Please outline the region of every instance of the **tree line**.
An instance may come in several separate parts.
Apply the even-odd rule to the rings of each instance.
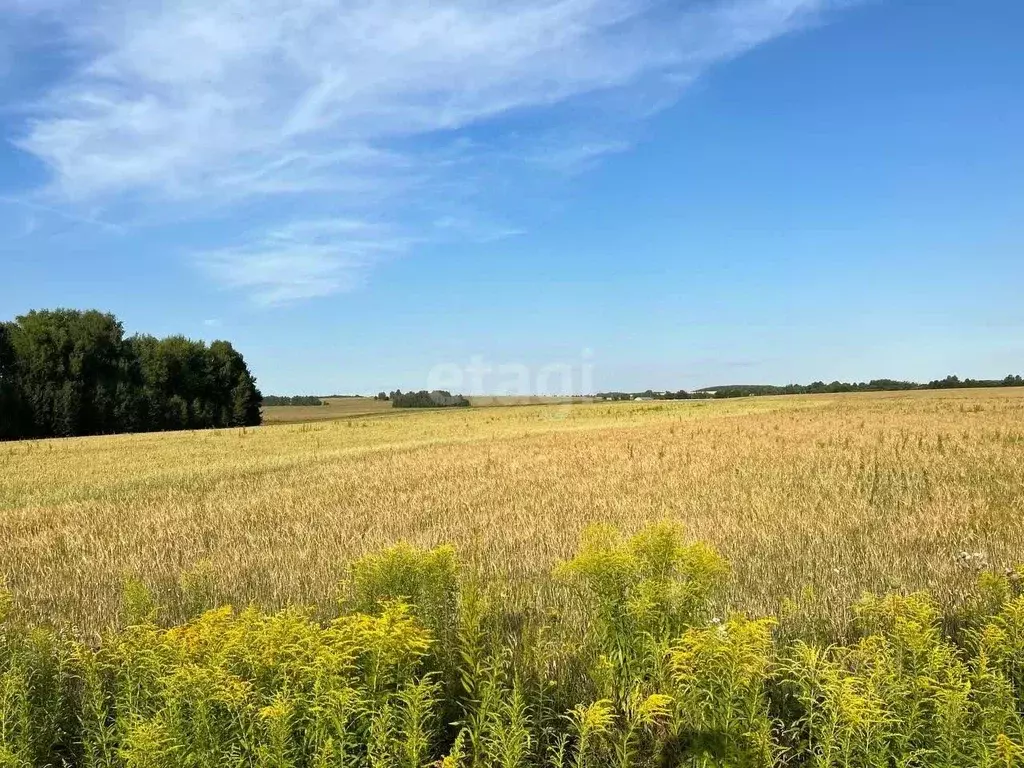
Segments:
[[[672,391],[654,391],[650,389],[642,392],[626,392],[618,391],[597,393],[595,397],[599,399],[614,401],[621,401],[641,399],[642,400],[678,400],[691,399],[694,395],[684,390]]]
[[[288,396],[268,395],[263,397],[263,406],[322,406],[326,404],[322,399],[316,396],[304,396],[300,395],[294,396]]]
[[[925,383],[887,379],[876,379],[866,382],[851,383],[836,381],[829,383],[817,381],[807,385],[790,384],[785,386],[765,385],[731,385],[705,388],[699,392],[713,392],[715,398],[732,398],[759,395],[812,394],[891,391],[930,390],[964,388],[1024,387],[1024,377],[1017,375],[1009,375],[1002,379],[960,379],[957,375],[953,375]]]
[[[425,408],[448,407],[467,407],[471,405],[470,401],[462,395],[453,395],[446,390],[423,391],[403,393],[399,389],[388,394],[386,399],[390,399],[393,408]]]
[[[149,335],[124,336],[123,326],[113,315],[96,311],[58,310],[32,311],[9,322],[0,322],[0,440],[259,425],[262,396],[241,354],[228,341],[201,342],[178,335],[160,339]]]

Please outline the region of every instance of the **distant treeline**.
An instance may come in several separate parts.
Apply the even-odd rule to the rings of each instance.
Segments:
[[[260,423],[261,394],[243,358],[228,341],[200,342],[177,336],[160,339],[143,334],[124,338],[123,326],[113,315],[94,311],[61,310],[32,312],[0,325],[0,440],[255,425]]]
[[[321,406],[326,404],[321,398],[314,396],[288,396],[266,395],[263,398],[263,406]]]
[[[599,392],[594,396],[599,399],[618,401],[642,399],[657,400],[683,400],[697,398],[706,398],[711,396],[700,391],[691,393],[684,390],[673,391],[659,391],[648,390],[641,392]]]
[[[877,379],[867,382],[851,383],[835,381],[828,383],[817,381],[807,385],[792,384],[783,386],[767,385],[730,385],[706,388],[697,392],[713,392],[715,398],[730,398],[757,395],[812,394],[859,392],[929,390],[964,388],[1017,387],[1024,386],[1024,377],[1014,374],[998,380],[961,379],[955,375],[925,383],[885,379]]]
[[[416,392],[402,393],[400,389],[390,393],[387,397],[392,403],[392,407],[399,408],[425,408],[448,407],[467,407],[471,405],[470,401],[462,395],[452,395],[449,391],[439,390],[429,391],[423,390]],[[382,399],[378,394],[378,399]]]

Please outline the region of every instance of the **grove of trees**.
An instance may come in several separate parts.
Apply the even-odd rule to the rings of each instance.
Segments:
[[[261,420],[261,394],[241,354],[228,341],[200,342],[177,336],[160,339],[146,335],[124,336],[123,325],[112,315],[97,311],[58,310],[29,312],[10,322],[0,322],[0,440],[257,425]]]
[[[468,407],[472,403],[462,395],[452,395],[449,391],[439,390],[429,391],[423,390],[416,392],[402,393],[400,389],[390,393],[388,397],[391,401],[394,408],[424,408],[447,407]]]
[[[322,406],[326,404],[322,399],[316,396],[301,396],[303,395],[290,396],[266,395],[263,398],[263,406]]]
[[[619,391],[609,392],[599,392],[594,396],[599,399],[615,401],[621,401],[638,399],[661,400],[670,400],[689,399],[693,396],[685,390],[671,391],[654,391],[649,389],[645,391],[632,393]]]

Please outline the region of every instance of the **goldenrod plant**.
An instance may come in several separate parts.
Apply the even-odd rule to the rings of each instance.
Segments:
[[[313,609],[213,608],[183,622],[169,621],[154,592],[137,579],[126,582],[120,623],[93,640],[60,630],[28,626],[10,612],[11,597],[0,592],[0,768],[725,768],[1024,768],[1024,599],[1016,573],[982,572],[953,634],[936,598],[924,592],[866,594],[851,607],[851,634],[845,641],[827,644],[779,631],[779,618],[726,611],[728,566],[712,548],[689,541],[681,528],[664,522],[626,537],[606,528],[589,532],[577,555],[556,569],[583,621],[565,622],[543,610],[510,616],[497,588],[462,569],[453,549],[401,546],[355,562],[343,586],[340,615],[328,619]],[[208,599],[207,577],[187,577],[199,601]]]

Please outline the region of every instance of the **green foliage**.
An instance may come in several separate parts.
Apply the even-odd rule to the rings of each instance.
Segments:
[[[182,573],[179,579],[179,587],[181,595],[181,604],[184,608],[186,616],[192,618],[216,607],[216,573],[210,560],[201,560]]]
[[[458,626],[459,572],[455,550],[448,545],[429,550],[421,550],[406,544],[399,544],[376,554],[368,555],[354,562],[351,567],[351,577],[343,599],[350,609],[371,615],[379,613],[382,607],[395,600],[402,600],[438,641],[438,653],[449,660],[448,673],[454,670],[455,645]]]
[[[769,712],[767,681],[775,658],[771,632],[774,622],[771,618],[754,621],[736,615],[724,622],[688,629],[670,651],[677,735],[694,751],[708,752],[730,763],[753,766],[769,766],[773,764],[777,749],[772,737],[773,722]]]
[[[568,715],[570,729],[576,738],[575,755],[572,764],[573,768],[581,768],[598,763],[603,754],[604,740],[608,737],[614,726],[615,714],[612,703],[604,698],[588,705],[578,704]]]
[[[82,717],[82,744],[86,765],[260,765],[281,768],[297,765],[332,765],[369,757],[374,749],[387,753],[387,762],[404,754],[406,765],[417,764],[431,746],[436,683],[421,669],[432,639],[401,603],[390,603],[377,618],[355,613],[323,626],[296,609],[269,616],[253,609],[235,613],[228,607],[209,612],[187,624],[164,631],[151,623],[133,626],[109,636],[97,652],[82,650],[82,676],[86,685]]]
[[[0,322],[0,439],[12,438],[20,435],[24,432],[27,420],[25,407],[22,401],[17,375],[16,360],[12,337],[13,327],[8,323]]]
[[[7,768],[27,768],[52,764],[69,755],[73,745],[75,726],[71,657],[73,646],[52,633],[41,629],[29,629],[12,624],[9,619],[0,623],[0,766]]]
[[[982,575],[976,612],[957,643],[942,633],[943,618],[927,594],[866,596],[855,605],[856,635],[845,645],[823,647],[775,633],[775,619],[712,616],[727,571],[720,557],[704,546],[686,543],[679,530],[665,523],[623,540],[609,531],[593,532],[576,558],[560,567],[594,620],[582,630],[537,616],[520,622],[511,634],[498,598],[461,574],[452,549],[419,550],[404,544],[354,563],[341,617],[325,622],[296,607],[272,614],[255,609],[210,609],[181,625],[161,628],[153,596],[138,581],[126,583],[121,629],[109,631],[97,645],[75,642],[54,631],[23,627],[8,616],[0,622],[0,768],[243,768],[502,768],[809,767],[1020,768],[1024,763],[1024,601],[1016,575]],[[212,599],[210,570],[200,563],[181,579],[197,611]]]
[[[469,407],[472,403],[462,395],[452,395],[449,391],[442,390],[410,392],[406,393],[397,390],[382,398],[383,393],[378,394],[377,399],[390,400],[394,408],[426,408],[449,407]]]
[[[226,341],[216,341],[208,345],[178,336],[160,340],[147,336],[124,338],[122,325],[112,314],[64,310],[28,312],[11,323],[0,323],[0,439],[12,439],[253,425],[260,423],[261,396],[242,356]]]
[[[665,675],[664,660],[670,640],[709,618],[728,571],[725,560],[704,544],[686,544],[678,527],[666,522],[647,529],[624,541],[615,530],[605,527],[592,528],[587,532],[581,551],[575,558],[559,568],[560,575],[577,587],[593,622],[591,639],[610,675],[603,686],[604,694],[620,705],[637,684],[644,685],[663,682]]]
[[[2,582],[0,582],[0,627],[4,624],[12,614],[14,605],[13,601],[13,597],[10,592]]]
[[[791,384],[782,386],[770,385],[729,385],[709,387],[696,391],[696,395],[706,392],[713,393],[715,398],[731,398],[751,396],[803,394],[928,390],[971,388],[1018,387],[1024,386],[1024,377],[1010,374],[1003,379],[988,380],[962,379],[954,375],[924,383],[886,379],[876,379],[866,382],[845,382],[835,381],[828,383],[817,381],[807,385]]]
[[[134,626],[148,624],[155,621],[158,613],[158,607],[150,590],[143,582],[134,578],[127,578],[125,582],[122,594],[120,617],[123,625],[128,626]]]
[[[327,404],[321,398],[314,396],[287,396],[267,395],[263,397],[263,406],[322,406]]]
[[[1013,666],[1023,657],[1003,629],[1015,622],[1012,603],[983,626],[973,648],[957,648],[941,635],[939,613],[925,594],[908,595],[866,596],[854,609],[865,634],[852,646],[821,649],[798,643],[780,667],[780,686],[787,691],[799,714],[790,733],[796,751],[812,766],[881,765],[969,766],[1015,765],[1012,755],[1024,741],[1020,712],[1020,691],[1013,691]]]
[[[614,744],[614,764],[620,768],[626,768],[641,762],[644,754],[659,754],[664,748],[664,730],[673,720],[673,697],[663,693],[654,693],[644,697],[638,686],[624,701],[622,724]]]
[[[429,630],[434,641],[429,656],[430,665],[440,672],[444,694],[444,719],[449,722],[461,714],[455,700],[460,684],[459,666],[460,660],[458,636],[460,623],[459,612],[459,569],[454,549],[448,546],[422,550],[403,543],[355,561],[351,567],[349,580],[343,587],[342,604],[344,608],[372,615],[378,614],[382,608],[397,600],[402,602],[424,627]]]

